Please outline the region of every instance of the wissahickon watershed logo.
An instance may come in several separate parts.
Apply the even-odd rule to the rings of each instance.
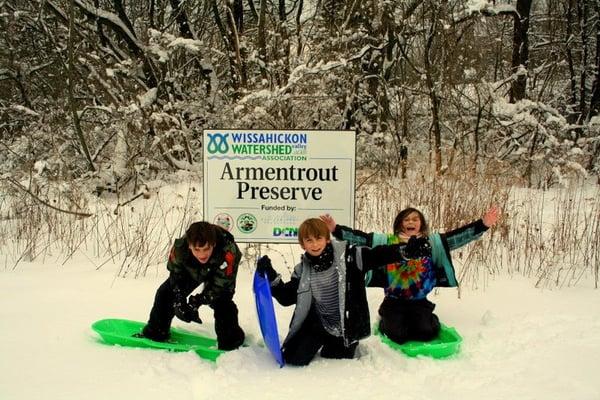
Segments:
[[[206,149],[209,154],[209,158],[224,159],[255,159],[281,161],[306,161],[308,141],[307,133],[299,132],[230,132],[228,133],[216,132],[207,134],[207,138]]]
[[[237,226],[239,230],[243,233],[247,234],[251,233],[256,229],[257,225],[257,220],[255,216],[249,213],[245,213],[240,215],[237,219]]]

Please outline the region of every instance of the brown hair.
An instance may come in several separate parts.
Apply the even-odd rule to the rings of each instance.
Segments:
[[[420,232],[424,235],[428,235],[428,231],[429,229],[426,221],[424,216],[421,211],[411,207],[408,207],[399,212],[394,221],[393,226],[393,230],[396,235],[400,234],[402,226],[402,221],[410,214],[414,212],[418,214],[421,224]]]
[[[321,219],[317,218],[309,218],[302,223],[299,228],[298,237],[298,242],[302,245],[304,240],[310,236],[317,238],[322,237],[330,240],[330,232],[326,224]]]
[[[187,241],[188,245],[194,246],[198,246],[202,247],[207,244],[211,246],[215,246],[217,242],[218,232],[218,227],[208,222],[200,221],[201,222],[196,222],[190,225],[185,234]]]

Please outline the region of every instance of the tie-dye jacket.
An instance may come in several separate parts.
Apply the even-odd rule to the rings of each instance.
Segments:
[[[384,265],[368,273],[365,281],[367,286],[384,288],[386,295],[407,299],[418,299],[425,298],[434,287],[454,287],[458,286],[450,251],[465,245],[470,242],[480,238],[487,228],[481,219],[454,230],[444,233],[434,233],[428,236],[428,240],[431,247],[431,256],[407,259],[400,263]],[[393,234],[367,233],[337,224],[332,236],[353,244],[371,247],[383,244],[401,243],[400,238]]]

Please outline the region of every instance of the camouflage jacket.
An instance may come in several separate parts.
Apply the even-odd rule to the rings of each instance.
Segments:
[[[219,227],[220,234],[211,256],[206,264],[200,264],[189,249],[185,235],[175,241],[170,251],[167,268],[170,272],[170,279],[172,287],[183,289],[192,286],[197,286],[203,283],[204,287],[202,293],[212,304],[214,300],[222,296],[232,297],[235,291],[236,277],[241,256],[241,252],[230,233]]]

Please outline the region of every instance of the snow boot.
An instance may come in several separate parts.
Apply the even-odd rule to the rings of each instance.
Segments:
[[[139,336],[143,337],[159,342],[163,342],[167,341],[170,337],[170,329],[164,330],[155,328],[150,325],[146,325]]]

